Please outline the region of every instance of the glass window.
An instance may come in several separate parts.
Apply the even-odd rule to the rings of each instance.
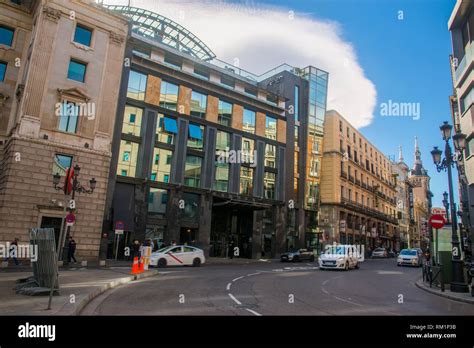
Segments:
[[[473,104],[474,100],[474,87],[472,87],[468,93],[463,97],[461,99],[461,114],[464,114],[466,110],[468,110],[471,105]]]
[[[0,82],[3,82],[5,79],[6,73],[7,63],[1,62],[0,63]]]
[[[134,48],[133,46],[132,53],[135,55],[140,57],[149,59],[151,55],[151,53],[150,49],[135,46]]]
[[[218,113],[218,123],[225,126],[229,126],[230,128],[232,121],[232,116],[233,104],[219,100]]]
[[[232,78],[225,75],[222,75],[221,78],[221,84],[225,85],[226,86],[231,88],[235,88],[235,79]]]
[[[61,176],[65,176],[66,174],[66,170],[72,166],[72,161],[73,157],[71,156],[60,154],[56,154],[54,157],[53,167],[53,171],[52,172],[54,176],[54,174],[58,174]]]
[[[208,80],[209,80],[209,77],[210,73],[208,69],[204,67],[195,66],[194,69],[194,74],[201,78]]]
[[[160,106],[161,107],[176,111],[177,111],[178,95],[179,90],[179,86],[166,81],[161,81],[160,100],[159,104]]]
[[[164,61],[167,65],[171,66],[176,69],[181,70],[182,68],[182,61],[177,58],[174,57],[169,55],[165,55]]]
[[[225,151],[229,151],[231,143],[230,142],[230,133],[229,133],[222,131],[217,131],[216,138],[216,150]]]
[[[169,144],[171,145],[174,144],[175,135],[177,132],[177,123],[175,119],[170,118],[166,117],[162,114],[158,114],[157,126],[156,133],[156,141],[159,142]]]
[[[74,42],[79,43],[86,46],[91,46],[92,30],[86,27],[79,24],[76,25],[76,26],[74,38]]]
[[[254,97],[257,97],[257,89],[255,88],[249,87],[245,87],[244,90],[245,93]]]
[[[154,148],[153,158],[153,162],[151,170],[151,180],[154,181],[166,183],[169,183],[169,180],[171,171],[171,167],[173,152],[169,150],[158,148]]]
[[[200,187],[201,170],[202,164],[202,158],[197,156],[187,155],[186,158],[184,178],[184,185],[192,187]]]
[[[59,124],[58,129],[65,132],[72,133],[76,133],[78,124],[79,114],[79,107],[75,103],[64,101],[61,106],[59,120]]]
[[[84,82],[85,80],[86,69],[87,65],[76,60],[72,59],[71,58],[69,65],[67,78],[71,80],[74,80],[80,82]]]
[[[240,175],[240,193],[246,195],[252,195],[253,191],[253,169],[247,167],[241,166]]]
[[[122,133],[131,135],[140,136],[142,119],[143,113],[143,109],[127,105],[126,104],[123,124]]]
[[[205,127],[189,123],[189,132],[187,144],[188,148],[191,148],[197,150],[203,150],[203,137],[205,129]]]
[[[118,161],[117,174],[122,176],[135,177],[136,174],[137,164],[139,145],[138,143],[127,142],[123,140],[121,140],[119,156]]]
[[[276,147],[275,145],[267,144],[265,146],[265,160],[264,164],[266,168],[267,167],[276,168]],[[298,152],[295,152],[295,156],[297,153]]]
[[[14,30],[7,27],[3,26],[0,25],[0,44],[3,45],[8,46],[12,46],[14,33]]]
[[[194,91],[193,90],[191,96],[190,111],[190,115],[193,116],[201,118],[205,118],[207,103],[207,95],[202,94]]]
[[[184,214],[185,218],[195,218],[199,215],[200,199],[200,195],[197,194],[185,193],[184,192],[183,197],[185,203],[184,210]]]
[[[298,121],[299,119],[299,86],[295,86],[294,97],[294,117],[295,121]]]
[[[229,165],[228,163],[224,163],[216,162],[216,172],[215,176],[214,187],[213,188],[218,191],[228,192],[229,172]]]
[[[298,147],[299,130],[299,126],[295,126],[295,131],[294,133],[295,139],[294,143],[295,147]]]
[[[275,173],[265,172],[264,181],[264,194],[266,199],[275,199],[275,189],[276,175]]]
[[[254,139],[242,138],[242,144],[241,159],[242,163],[244,163],[253,164],[254,160],[254,156],[255,144]]]
[[[168,199],[168,192],[167,190],[155,188],[151,187],[150,189],[148,203],[148,212],[150,213],[161,214],[165,214],[166,212],[167,205]]]
[[[266,118],[266,122],[265,137],[275,140],[277,137],[277,122],[276,118],[272,117],[271,117],[267,115]]]
[[[127,93],[127,97],[138,100],[144,100],[146,91],[147,79],[147,75],[131,70],[129,76],[129,80]]]
[[[255,133],[255,112],[247,109],[244,109],[243,118],[243,126],[242,130],[253,134]]]
[[[318,176],[319,166],[319,160],[313,159],[311,160],[310,175],[313,176]]]

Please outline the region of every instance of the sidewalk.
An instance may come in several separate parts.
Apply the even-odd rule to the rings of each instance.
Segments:
[[[91,300],[107,290],[122,284],[128,283],[135,280],[135,276],[130,274],[130,267],[122,269],[92,269],[80,268],[69,270],[60,270],[59,274],[60,296],[53,296],[51,310],[46,310],[49,300],[49,296],[28,296],[15,293],[16,280],[31,276],[32,272],[29,273],[25,271],[17,272],[8,272],[0,274],[0,315],[77,315]],[[152,269],[136,276],[136,279],[146,278],[158,274],[157,270]]]
[[[414,283],[419,288],[432,294],[443,297],[453,300],[470,304],[474,304],[474,298],[470,292],[466,293],[462,293],[452,292],[449,289],[449,285],[446,285],[446,289],[443,293],[440,288],[433,286],[431,289],[428,282],[425,282],[421,279]]]

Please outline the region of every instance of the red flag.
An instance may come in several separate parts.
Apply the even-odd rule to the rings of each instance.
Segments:
[[[66,172],[64,189],[64,193],[67,195],[71,194],[73,185],[74,169],[72,168],[67,168]]]

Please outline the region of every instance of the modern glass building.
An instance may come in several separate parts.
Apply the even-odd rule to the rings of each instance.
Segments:
[[[316,246],[318,242],[317,216],[318,210],[320,169],[328,74],[313,67],[298,69],[284,65],[259,76],[217,59],[209,47],[180,25],[162,16],[142,9],[122,6],[108,6],[108,10],[121,14],[130,19],[132,28],[127,43],[128,64],[124,66],[114,140],[111,172],[104,226],[107,233],[108,257],[114,257],[116,239],[113,232],[118,220],[125,224],[125,232],[119,243],[124,247],[134,239],[154,239],[156,244],[187,243],[202,248],[208,256],[227,257],[230,243],[238,248],[238,256],[251,258],[274,257],[291,247]]]

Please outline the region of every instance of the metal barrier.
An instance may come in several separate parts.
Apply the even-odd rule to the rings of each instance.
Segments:
[[[32,261],[33,277],[19,280],[20,284],[16,288],[17,293],[28,295],[49,295],[50,299],[48,307],[50,308],[51,302],[51,298],[54,293],[58,293],[59,289],[57,256],[54,228],[35,228],[30,230],[30,242],[32,247],[36,249],[37,257],[36,261]]]
[[[446,291],[445,290],[444,280],[443,273],[443,268],[441,264],[437,266],[433,267],[429,263],[425,263],[423,266],[422,271],[423,281],[425,282],[429,282],[431,288],[433,285],[438,286],[438,282],[442,292]]]

